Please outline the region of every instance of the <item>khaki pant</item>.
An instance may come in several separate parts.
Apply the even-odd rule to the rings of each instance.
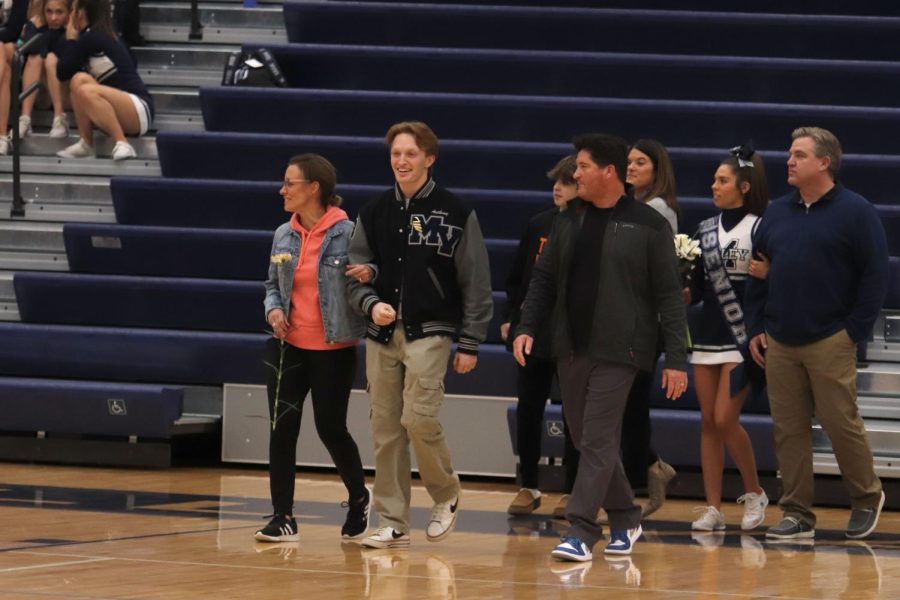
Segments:
[[[371,426],[375,457],[374,507],[380,518],[379,526],[389,526],[408,534],[411,491],[411,460],[409,446],[411,441],[415,450],[419,474],[434,502],[443,502],[453,499],[460,491],[459,479],[452,467],[449,449],[438,417],[444,397],[444,380],[450,353],[451,340],[444,336],[433,336],[410,342],[406,340],[402,327],[398,324],[390,343],[386,346],[367,339],[366,348],[366,368],[371,406]]]
[[[812,418],[816,418],[831,441],[838,466],[851,497],[851,504],[854,509],[870,509],[878,506],[882,490],[881,483],[874,471],[873,459],[862,419],[859,414],[856,401],[856,346],[844,329],[827,338],[804,346],[782,345],[767,334],[766,371],[770,409],[773,420],[777,458],[783,482],[783,492],[779,504],[786,516],[793,516],[814,527],[816,518],[812,510],[814,479],[812,459]]]

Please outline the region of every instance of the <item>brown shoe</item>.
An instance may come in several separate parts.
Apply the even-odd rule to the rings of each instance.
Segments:
[[[568,494],[561,497],[557,505],[554,509],[552,513],[552,517],[556,519],[565,519],[566,517],[567,506],[569,498]]]
[[[649,500],[642,510],[642,517],[647,517],[659,510],[666,500],[667,487],[676,478],[676,472],[672,466],[660,459],[648,468],[648,496]]]
[[[541,498],[539,494],[536,498],[530,489],[522,488],[513,500],[508,509],[508,513],[512,515],[527,515],[533,513],[541,504]]]

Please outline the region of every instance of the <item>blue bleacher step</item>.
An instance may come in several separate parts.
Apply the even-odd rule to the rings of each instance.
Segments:
[[[146,46],[136,47],[132,49],[137,59],[137,67],[142,80],[149,86],[167,86],[171,87],[182,86],[193,88],[204,85],[216,85],[221,82],[223,69],[228,56],[235,50],[234,46],[206,45],[185,46],[170,44],[155,44]]]
[[[751,56],[692,55],[636,51],[584,52],[553,50],[517,50],[293,43],[269,46],[291,88],[366,90],[593,97],[628,97],[646,99],[808,103],[812,98],[819,105],[896,105],[900,99],[900,89],[884,85],[884,79],[900,75],[900,64],[893,61],[833,60]],[[604,83],[614,79],[614,87]],[[404,69],[394,68],[400,62]]]
[[[552,5],[538,7],[437,5],[363,2],[312,2],[304,0],[284,4],[285,25],[290,42],[486,48],[506,48],[595,51],[614,51],[637,46],[644,52],[676,52],[686,54],[754,55],[857,59],[897,59],[900,55],[895,41],[900,28],[900,18],[895,16],[877,17],[764,14],[707,11],[563,8]],[[828,39],[828,44],[817,44],[810,41]],[[748,40],[765,40],[765,43],[748,43]]]
[[[175,424],[182,415],[183,389],[177,386],[168,386],[102,381],[91,381],[2,377],[0,381],[0,432],[39,432],[68,434],[168,438],[172,436]]]

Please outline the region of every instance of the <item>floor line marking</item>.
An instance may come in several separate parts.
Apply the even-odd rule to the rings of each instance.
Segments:
[[[116,560],[112,557],[96,557],[82,560],[51,563],[18,567],[0,569],[0,573],[12,572],[62,566],[86,564],[89,563]]]

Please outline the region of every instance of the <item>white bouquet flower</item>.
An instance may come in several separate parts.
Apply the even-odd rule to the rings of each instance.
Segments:
[[[689,287],[691,274],[695,266],[694,262],[701,254],[699,241],[692,238],[685,234],[676,234],[674,240],[676,255],[679,261],[679,266],[682,278],[682,283],[685,287]]]

